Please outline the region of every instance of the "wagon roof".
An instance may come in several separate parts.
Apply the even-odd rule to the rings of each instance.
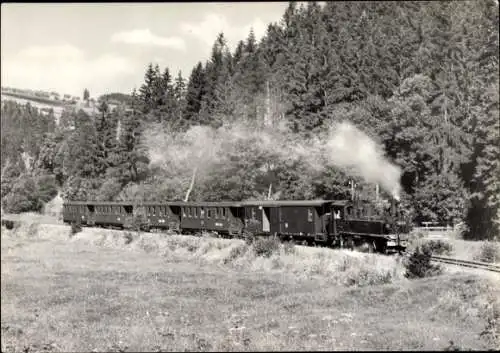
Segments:
[[[310,207],[321,206],[329,204],[333,206],[345,206],[351,201],[347,200],[255,200],[253,201],[244,201],[240,202],[236,201],[206,202],[190,202],[176,201],[154,202],[117,201],[67,201],[63,203],[66,205],[84,205],[107,206],[111,206],[116,205],[120,206],[125,205],[136,205],[138,206],[143,205],[147,206],[156,205],[181,206],[206,207],[231,207],[254,206],[279,207],[280,206],[308,206]]]
[[[181,206],[189,206],[202,207],[200,206],[209,207],[239,207],[241,206],[241,202],[224,201],[218,202],[205,202],[201,201],[197,202],[182,202],[178,201],[180,202],[169,202],[169,204]]]
[[[349,201],[345,200],[296,200],[290,201],[282,200],[284,201],[276,200],[258,200],[254,201],[248,201],[242,202],[242,206],[255,206],[253,205],[260,206],[274,207],[285,206],[309,206],[311,207],[327,205],[328,204],[340,206],[344,206]]]
[[[64,204],[67,205],[96,205],[100,206],[101,205],[132,205],[135,203],[132,201],[65,201]]]
[[[224,201],[222,202],[190,202],[176,201],[154,202],[146,202],[124,201],[68,201],[63,203],[66,205],[85,205],[106,206],[121,205],[154,206],[192,206],[197,207],[201,206],[210,207],[236,207],[241,206],[239,202]]]

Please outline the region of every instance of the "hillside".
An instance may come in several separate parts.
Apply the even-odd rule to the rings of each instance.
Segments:
[[[270,189],[275,199],[349,198],[351,184],[372,195],[378,186],[385,196],[397,196],[416,224],[431,221],[446,225],[465,223],[464,236],[470,239],[493,239],[500,234],[500,161],[498,108],[499,74],[498,66],[499,38],[498,3],[493,0],[452,2],[327,2],[323,7],[312,1],[305,4],[290,3],[279,22],[269,24],[265,35],[259,42],[252,31],[231,51],[222,32],[215,39],[210,55],[195,65],[187,79],[152,62],[146,69],[142,86],[129,96],[109,96],[127,101],[128,106],[113,107],[111,103],[98,102],[94,113],[76,110],[61,114],[61,122],[55,126],[50,120],[35,124],[34,112],[18,107],[2,107],[2,127],[8,127],[2,138],[2,203],[3,208],[11,213],[41,209],[47,190],[60,190],[67,200],[112,200],[129,199],[168,200],[185,198],[192,179],[195,183],[189,195],[191,200],[238,200],[266,198]]]

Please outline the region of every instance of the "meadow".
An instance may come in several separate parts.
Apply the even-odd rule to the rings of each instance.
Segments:
[[[450,270],[437,277],[409,280],[404,277],[404,267],[401,258],[339,250],[282,245],[267,256],[259,256],[254,247],[238,240],[159,234],[142,234],[90,228],[71,236],[68,226],[25,222],[13,230],[2,228],[1,261],[2,352],[59,351],[177,351],[302,350],[399,350],[498,349],[500,281],[497,275]]]

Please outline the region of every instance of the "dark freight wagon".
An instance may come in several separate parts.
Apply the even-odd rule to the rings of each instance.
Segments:
[[[330,215],[334,201],[324,200],[315,200],[309,201],[248,201],[242,203],[245,211],[245,222],[247,229],[257,234],[264,234],[278,235],[284,237],[292,237],[300,239],[320,241],[327,241],[328,236],[336,228],[331,224]],[[345,203],[341,203],[338,207],[343,207]]]

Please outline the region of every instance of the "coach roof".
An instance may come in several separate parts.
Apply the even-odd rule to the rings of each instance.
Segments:
[[[254,201],[248,201],[242,202],[242,206],[258,206],[269,207],[292,206],[303,206],[314,207],[326,205],[330,204],[337,206],[344,206],[350,201],[346,200],[291,200],[293,201],[287,200],[282,201],[278,200],[256,200]]]

